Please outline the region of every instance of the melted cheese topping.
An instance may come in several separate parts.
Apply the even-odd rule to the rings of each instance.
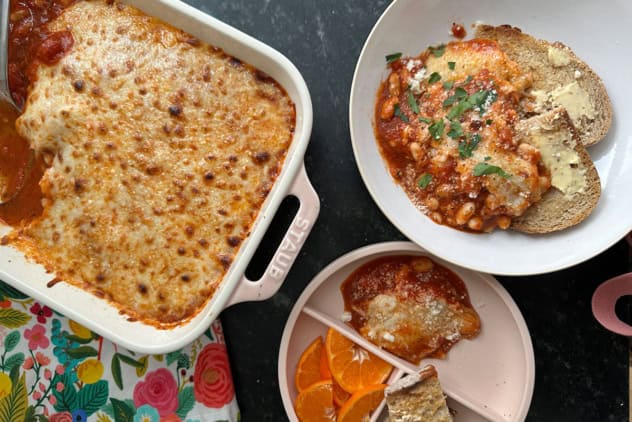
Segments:
[[[125,5],[100,1],[76,3],[50,24],[52,30],[69,29],[75,41],[73,49],[57,65],[39,67],[24,112],[17,124],[19,132],[50,165],[41,182],[46,200],[43,215],[13,235],[12,241],[62,279],[108,299],[134,317],[156,324],[177,322],[193,316],[213,294],[250,229],[282,165],[295,125],[294,107],[286,93],[269,77],[184,33]]]

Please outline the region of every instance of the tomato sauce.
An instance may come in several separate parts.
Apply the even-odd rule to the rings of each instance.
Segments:
[[[13,98],[18,106],[23,107],[26,97],[28,86],[33,80],[37,63],[54,64],[67,52],[71,49],[74,42],[70,31],[63,31],[51,33],[46,30],[45,24],[58,16],[64,8],[71,4],[76,0],[13,0],[11,3],[9,25],[9,83]]]
[[[11,94],[14,101],[21,109],[24,105],[29,84],[33,82],[38,64],[52,65],[58,61],[72,48],[74,41],[69,31],[50,32],[46,30],[45,24],[58,16],[66,8],[76,0],[13,0],[10,5],[8,62],[8,77]],[[10,224],[17,224],[24,220],[29,220],[40,214],[42,210],[41,200],[42,196],[39,181],[43,173],[43,164],[29,148],[27,141],[20,137],[15,130],[15,122],[19,114],[8,104],[0,103],[0,173],[6,182],[8,197],[14,192],[18,194],[0,207],[0,220]]]
[[[41,199],[42,195],[39,183],[43,173],[43,166],[40,160],[35,158],[30,150],[27,142],[19,136],[15,130],[15,120],[18,116],[17,111],[7,103],[0,102],[0,173],[7,176],[7,197],[17,191],[17,195],[7,202],[0,206],[0,220],[12,225],[18,224],[23,220],[29,220],[40,214],[42,210]]]

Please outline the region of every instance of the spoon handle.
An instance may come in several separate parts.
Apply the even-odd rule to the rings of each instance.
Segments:
[[[9,27],[10,5],[10,0],[0,0],[0,100],[5,100],[12,104],[14,103],[9,90],[8,77],[8,47]]]

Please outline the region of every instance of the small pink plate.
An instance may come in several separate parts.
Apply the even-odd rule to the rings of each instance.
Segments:
[[[323,337],[331,326],[364,348],[392,364],[395,368],[388,381],[392,382],[403,375],[418,372],[424,365],[431,364],[435,366],[450,407],[457,411],[454,421],[521,421],[525,419],[530,405],[534,386],[535,368],[533,349],[528,329],[518,308],[508,293],[492,276],[455,266],[433,256],[411,242],[387,242],[360,248],[337,259],[318,274],[306,288],[295,304],[283,333],[279,355],[279,384],[284,405],[290,421],[298,421],[293,406],[297,393],[294,383],[295,368],[303,351],[319,335]],[[472,304],[481,318],[482,328],[479,336],[471,340],[462,340],[451,349],[446,359],[425,359],[417,366],[396,357],[369,342],[341,320],[344,308],[340,285],[350,273],[364,263],[379,257],[399,254],[425,255],[456,273],[466,284]],[[387,413],[383,402],[370,421],[382,421]]]

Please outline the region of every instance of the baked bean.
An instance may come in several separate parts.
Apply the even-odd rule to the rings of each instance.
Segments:
[[[426,198],[425,204],[428,209],[432,211],[436,211],[439,207],[439,202],[437,198],[435,197],[430,196]]]
[[[435,194],[441,198],[446,198],[450,196],[452,191],[452,186],[444,183],[438,186],[435,191]]]
[[[415,161],[419,161],[422,157],[424,153],[424,152],[418,142],[412,142],[409,147],[413,158]]]
[[[489,194],[485,200],[485,206],[491,210],[492,210],[496,209],[499,205],[499,201],[495,194]]]
[[[415,271],[420,272],[426,272],[432,270],[433,266],[433,262],[429,259],[425,257],[421,257],[417,259],[415,259],[412,263],[412,265]]]
[[[437,224],[441,224],[443,222],[443,218],[441,214],[438,212],[432,212],[430,215],[431,219],[437,223]]]
[[[412,130],[411,126],[405,126],[402,130],[400,136],[402,144],[405,145],[407,144],[410,138],[411,133],[412,135]]]
[[[380,114],[380,118],[383,120],[388,120],[392,118],[394,114],[395,106],[398,102],[398,98],[393,96],[389,98],[383,103],[382,108]]]
[[[497,218],[497,224],[499,228],[504,230],[507,229],[510,225],[511,223],[511,219],[507,216],[503,215]]]
[[[482,219],[480,217],[476,216],[477,217],[472,217],[468,222],[468,227],[472,230],[479,231],[482,229],[483,223]]]
[[[406,67],[402,67],[399,72],[400,86],[400,90],[404,90],[408,89],[408,81],[411,77],[411,74]]]
[[[467,202],[460,207],[455,216],[457,225],[463,225],[467,223],[470,219],[474,213],[476,208],[474,202]]]
[[[400,94],[400,81],[399,74],[397,73],[393,73],[389,76],[388,83],[389,81],[388,90],[390,95],[393,96],[398,97]]]

